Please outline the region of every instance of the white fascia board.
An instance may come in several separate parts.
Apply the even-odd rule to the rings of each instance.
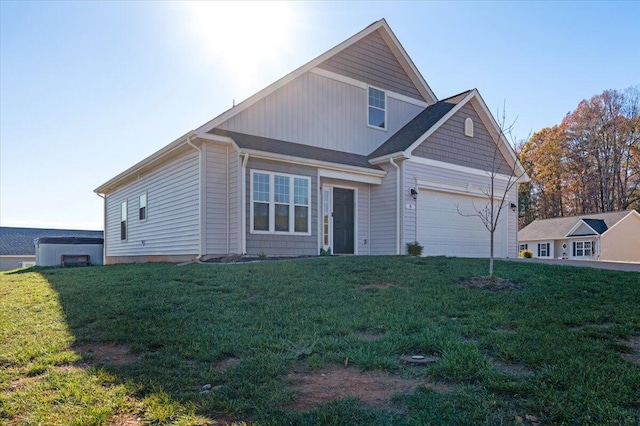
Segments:
[[[570,235],[571,234],[578,228],[583,224],[587,226],[588,228],[592,230],[595,235],[600,235],[587,223],[582,219],[580,219],[574,225],[567,233],[564,238],[571,238]]]
[[[365,82],[320,68],[316,67],[309,71],[312,73],[327,78],[359,88],[365,90],[370,86]],[[385,89],[379,89],[384,91],[388,97],[421,107],[426,108],[429,104],[423,101],[398,93]]]
[[[98,187],[93,191],[97,194],[104,194],[106,190],[113,189],[118,186],[119,183],[135,174],[139,173],[144,169],[158,162],[163,160],[175,150],[187,144],[188,139],[195,136],[195,132],[191,131],[184,135],[173,141],[173,142],[134,165]]]
[[[336,170],[330,169],[318,168],[318,177],[323,177],[327,178],[344,180],[369,184],[382,185],[382,176],[377,176],[365,175],[357,173]]]
[[[199,135],[206,133],[257,102],[300,76],[316,67],[323,62],[341,51],[382,27],[387,23],[381,20],[376,22],[329,50],[283,77],[232,108],[199,127],[195,132]]]
[[[240,149],[233,139],[229,137],[225,136],[218,135],[205,133],[198,136],[197,138],[209,141],[231,145],[239,153]]]
[[[440,161],[421,157],[411,156],[407,161],[448,170],[452,170],[489,178],[491,178],[492,174],[491,172],[473,168]],[[515,176],[510,176],[502,174],[495,174],[494,176],[496,180],[507,181],[511,179],[515,179]]]
[[[374,158],[369,160],[370,163],[375,165],[378,164],[389,162],[392,158],[395,160],[402,160],[410,158],[403,152],[401,151]]]
[[[301,165],[306,165],[331,170],[346,171],[366,176],[379,177],[380,179],[386,176],[386,172],[383,170],[374,170],[353,166],[334,163],[329,162],[286,155],[282,154],[278,154],[262,151],[246,149],[241,149],[241,154],[245,153],[250,155],[250,158],[259,158]]]
[[[465,97],[446,114],[422,135],[408,148],[404,151],[408,154],[411,155],[412,152],[430,136],[441,126],[447,121],[467,103],[471,99],[475,96],[476,90],[474,89],[465,96]]]

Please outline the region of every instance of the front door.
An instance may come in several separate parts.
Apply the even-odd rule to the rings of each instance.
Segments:
[[[354,190],[339,188],[333,188],[333,235],[334,253],[339,254],[354,254]]]

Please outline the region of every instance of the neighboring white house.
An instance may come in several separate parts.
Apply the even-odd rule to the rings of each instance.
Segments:
[[[559,258],[581,260],[591,260],[633,262],[640,262],[640,214],[634,210],[623,211],[568,217],[535,220],[519,232],[519,250],[527,249],[532,251],[534,257],[543,258]]]
[[[384,20],[380,20],[318,57],[98,187],[95,191],[105,199],[105,254],[107,263],[204,259],[228,254],[317,255],[322,248],[336,254],[404,254],[406,244],[417,240],[425,246],[424,255],[489,257],[489,234],[478,218],[459,215],[458,210],[468,214],[489,202],[485,194],[492,171],[497,171],[496,188],[503,191],[510,177],[528,178],[477,90],[470,90],[439,101]],[[507,208],[503,210],[495,241],[496,257],[517,257],[517,211]],[[507,206],[518,202],[515,185],[507,195]]]

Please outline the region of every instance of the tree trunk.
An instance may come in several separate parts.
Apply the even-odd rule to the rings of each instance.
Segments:
[[[489,273],[489,277],[492,278],[493,276],[494,254],[494,231],[490,231],[490,258]]]

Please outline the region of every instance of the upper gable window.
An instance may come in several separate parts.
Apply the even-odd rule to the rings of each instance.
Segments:
[[[464,132],[465,136],[472,137],[473,137],[474,133],[474,124],[472,119],[470,118],[466,118],[464,124]]]
[[[368,87],[368,124],[369,126],[381,129],[386,129],[386,93],[383,91],[372,87]]]

